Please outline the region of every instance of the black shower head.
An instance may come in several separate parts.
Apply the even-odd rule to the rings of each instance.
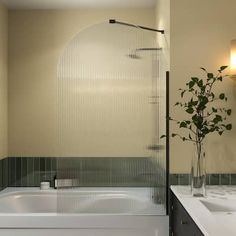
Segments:
[[[160,48],[138,48],[134,50],[129,54],[127,56],[132,59],[141,59],[142,57],[140,56],[140,52],[145,51],[158,51],[162,49]]]
[[[133,52],[135,53],[131,53],[127,55],[129,58],[134,59],[141,59],[141,58],[138,54],[137,56],[137,52]]]

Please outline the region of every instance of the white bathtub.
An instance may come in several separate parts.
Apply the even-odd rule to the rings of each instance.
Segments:
[[[144,188],[81,188],[71,191],[57,191],[52,189],[48,191],[42,191],[37,188],[8,188],[0,193],[0,236],[33,236],[55,236],[67,235],[70,236],[109,236],[168,236],[168,216],[159,216],[164,213],[161,205],[153,204],[150,198],[150,192]]]

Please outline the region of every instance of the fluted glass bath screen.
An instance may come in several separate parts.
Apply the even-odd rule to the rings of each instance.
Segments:
[[[87,213],[153,215],[166,215],[166,149],[165,140],[159,139],[166,131],[166,86],[162,49],[158,47],[156,33],[142,30],[137,28],[105,23],[101,23],[82,30],[69,42],[59,60],[57,84],[58,90],[58,116],[57,175],[56,179],[58,191],[57,205],[59,213]]]

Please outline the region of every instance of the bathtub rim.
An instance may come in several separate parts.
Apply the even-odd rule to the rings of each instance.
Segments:
[[[28,213],[12,213],[0,212],[0,216],[6,216],[13,217],[22,216],[41,217],[45,216],[50,217],[70,217],[68,216],[75,217],[84,217],[95,216],[99,217],[108,216],[112,217],[113,216],[155,216],[165,216],[165,210],[163,206],[159,214],[141,213],[143,214],[127,213],[83,213],[63,213],[59,212],[41,213],[34,212]],[[150,197],[149,195],[150,193],[149,188],[144,187],[138,188],[140,187],[129,188],[131,187],[105,187],[101,188],[93,187],[83,187],[67,190],[64,192],[70,192],[75,193],[79,192],[86,193],[90,193],[91,191],[99,193],[106,192],[110,192],[127,193],[138,194],[142,197]],[[59,190],[52,188],[48,190],[42,190],[38,187],[9,187],[0,192],[0,199],[5,197],[17,195],[44,194],[54,195],[58,193]],[[57,197],[56,200],[57,202]]]

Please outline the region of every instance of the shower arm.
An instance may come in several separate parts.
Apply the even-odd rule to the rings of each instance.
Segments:
[[[109,22],[111,24],[118,24],[132,27],[139,28],[145,30],[147,30],[157,32],[163,34],[165,33],[164,30],[160,30],[147,27],[143,26],[137,25],[132,24],[118,21],[114,19],[110,19]]]

